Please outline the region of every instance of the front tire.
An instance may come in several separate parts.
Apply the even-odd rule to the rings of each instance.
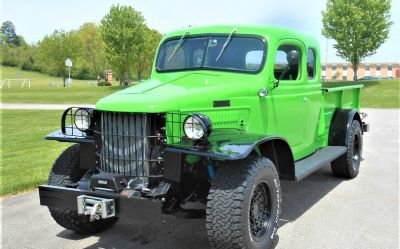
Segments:
[[[80,147],[78,143],[66,149],[57,159],[53,166],[48,178],[48,185],[65,186],[75,183],[81,179],[85,172],[85,170],[80,169]],[[67,229],[83,234],[92,234],[108,228],[114,224],[118,220],[115,217],[102,220],[89,221],[88,217],[84,215],[80,215],[75,211],[59,208],[49,207],[50,214],[59,225]]]
[[[276,169],[274,165],[269,159],[258,156],[251,156],[243,160],[232,162],[228,162],[218,168],[217,174],[212,183],[208,197],[206,216],[206,225],[208,237],[211,248],[220,249],[263,249],[272,247],[274,236],[277,231],[281,206],[281,193],[279,177]]]
[[[348,132],[347,143],[347,149],[346,153],[332,162],[331,165],[333,175],[340,177],[347,178],[354,178],[358,175],[362,156],[363,140],[361,126],[357,120],[353,120]]]

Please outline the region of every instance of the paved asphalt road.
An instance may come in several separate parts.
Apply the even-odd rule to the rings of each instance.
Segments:
[[[371,124],[371,132],[364,136],[364,158],[359,176],[353,180],[343,180],[332,177],[329,165],[298,183],[282,182],[283,198],[283,208],[281,216],[281,226],[277,238],[279,242],[276,248],[315,249],[358,248],[362,249],[377,248],[391,249],[399,248],[399,109],[370,109],[368,119]],[[121,249],[128,248],[164,249],[184,249],[207,248],[207,242],[203,220],[190,220],[179,226],[174,223],[155,225],[140,222],[132,224],[121,220],[114,228],[91,237],[81,236],[60,227],[51,219],[46,207],[39,206],[37,191],[1,200],[2,210],[2,248],[28,248],[109,248]]]

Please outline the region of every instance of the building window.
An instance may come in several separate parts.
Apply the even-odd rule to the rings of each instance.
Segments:
[[[308,79],[313,79],[315,75],[315,53],[313,49],[308,49],[307,56],[307,71]]]
[[[343,65],[343,71],[347,71],[347,65]]]
[[[388,65],[388,67],[387,65],[388,71],[392,71],[392,65]]]
[[[365,66],[365,70],[368,71],[370,70],[370,65],[368,64],[366,65]]]
[[[379,70],[377,71],[381,70],[381,65],[376,65],[376,70]]]
[[[342,76],[342,78],[344,81],[347,80],[347,76]]]
[[[332,70],[335,71],[337,70],[337,66],[335,65],[333,65]]]
[[[322,66],[322,70],[325,71],[326,71],[326,66]]]

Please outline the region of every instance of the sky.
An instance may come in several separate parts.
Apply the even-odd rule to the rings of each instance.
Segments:
[[[56,29],[70,30],[77,29],[85,22],[91,22],[100,23],[101,19],[106,15],[113,4],[129,5],[142,13],[148,26],[164,34],[174,30],[190,26],[199,26],[215,24],[249,24],[282,26],[312,35],[318,39],[320,43],[322,62],[345,62],[337,56],[333,47],[334,41],[328,40],[321,35],[322,24],[321,19],[321,11],[325,9],[326,1],[322,0],[206,0],[199,1],[177,0],[51,0],[0,0],[0,21],[11,20],[16,28],[17,34],[21,35],[30,43],[36,43],[46,35],[50,34]],[[391,13],[394,24],[391,29],[390,37],[378,50],[376,54],[364,60],[366,62],[400,62],[400,56],[400,0],[392,0],[392,9]]]

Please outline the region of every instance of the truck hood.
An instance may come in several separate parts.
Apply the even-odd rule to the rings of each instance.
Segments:
[[[161,79],[157,78],[153,78],[134,86],[128,88],[106,97],[99,100],[96,105],[96,110],[123,112],[150,112],[155,113],[160,112],[183,111],[182,109],[187,109],[193,107],[197,109],[202,108],[212,108],[214,100],[226,100],[235,96],[246,96],[250,94],[254,95],[254,89],[248,87],[253,85],[257,90],[257,84],[251,84],[243,81],[249,81],[249,75],[242,76],[238,74],[234,74],[230,76],[213,73],[189,73],[173,77],[169,76]]]

